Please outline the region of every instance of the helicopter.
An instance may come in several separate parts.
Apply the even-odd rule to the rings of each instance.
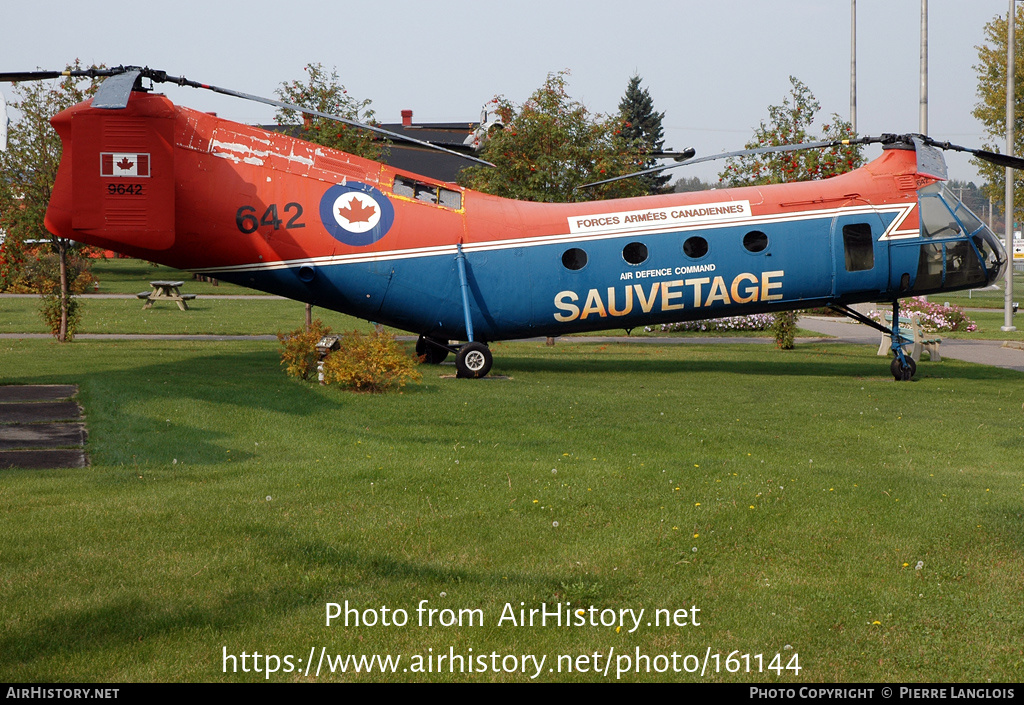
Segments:
[[[882,144],[881,156],[856,170],[824,180],[572,203],[536,203],[501,198],[181,106],[143,86],[142,79],[204,89],[340,121],[411,142],[406,136],[294,105],[176,77],[145,67],[0,73],[0,82],[72,76],[104,77],[96,95],[50,120],[63,141],[63,155],[44,223],[55,235],[327,308],[417,334],[416,352],[427,363],[438,364],[454,353],[458,378],[481,378],[492,369],[491,342],[826,306],[890,335],[894,379],[911,380],[917,369],[899,325],[898,299],[991,285],[1004,273],[1008,255],[996,236],[947,187],[943,150],[964,151],[1005,166],[1024,167],[1023,159],[940,142],[923,135],[894,135],[743,150],[695,158],[692,149],[681,155],[682,165],[733,156],[851,144]],[[894,325],[886,327],[850,307],[867,301],[892,304]]]

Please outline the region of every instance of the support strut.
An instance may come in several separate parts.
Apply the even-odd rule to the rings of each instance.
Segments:
[[[897,381],[909,381],[916,372],[916,364],[912,357],[906,356],[904,346],[913,341],[900,332],[899,323],[899,303],[897,298],[893,303],[893,326],[889,328],[842,304],[828,304],[829,308],[857,321],[876,329],[891,337],[891,348],[895,357],[891,365],[891,372]]]
[[[457,244],[457,251],[456,260],[460,283],[464,317],[467,336],[467,341],[474,342],[474,335],[469,304],[469,289],[465,262],[466,258],[462,250],[461,243]]]

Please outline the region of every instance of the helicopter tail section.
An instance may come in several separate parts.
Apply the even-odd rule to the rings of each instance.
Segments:
[[[72,107],[53,118],[52,123],[62,139],[63,155],[45,222],[48,229],[56,235],[138,256],[170,248],[175,241],[174,108],[163,96],[137,93],[124,110],[99,110],[88,102]]]

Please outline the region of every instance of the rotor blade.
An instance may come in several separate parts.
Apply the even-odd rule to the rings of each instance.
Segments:
[[[492,163],[433,144],[429,142],[413,138],[381,128],[338,116],[293,104],[207,84],[192,81],[186,78],[169,76],[164,72],[144,69],[142,73],[155,82],[168,82],[183,86],[206,89],[221,94],[262,103],[273,106],[328,119],[386,136],[399,141],[412,143],[456,156],[485,165],[494,167]]]
[[[110,69],[82,69],[54,71],[6,72],[0,72],[0,82],[17,82],[43,80],[65,77],[99,77],[112,76],[123,73],[127,70],[124,66]]]
[[[680,152],[654,152],[643,155],[645,158],[652,159],[673,159],[678,162],[681,162],[692,158],[696,153],[695,149],[690,147]]]
[[[1007,167],[1015,169],[1024,169],[1024,158],[987,151],[985,150],[976,149],[974,150],[966,150],[983,160],[988,161],[999,166]]]
[[[115,74],[104,80],[93,99],[92,107],[104,109],[122,109],[126,107],[136,81],[141,74],[141,70],[133,69],[121,73]]]
[[[1007,167],[1017,169],[1024,169],[1024,158],[978,149],[970,148],[945,142],[941,142],[925,136],[922,140],[927,144],[945,150],[949,150],[969,153],[983,160],[1003,167]]]
[[[6,72],[0,73],[0,82],[16,82],[51,79],[63,76],[66,72],[54,71],[32,71],[30,72]]]
[[[823,141],[795,144],[791,145],[769,146],[721,153],[693,159],[688,159],[681,163],[664,165],[596,182],[585,184],[577,187],[577,189],[592,187],[630,178],[656,173],[667,170],[709,161],[741,156],[781,152],[796,151],[806,149],[826,148],[850,144],[858,144],[869,138],[861,138],[855,140]]]

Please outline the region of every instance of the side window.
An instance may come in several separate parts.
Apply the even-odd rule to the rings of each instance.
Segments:
[[[633,242],[626,245],[623,249],[622,254],[624,261],[631,265],[639,265],[648,259],[648,249],[645,244],[637,242]]]
[[[396,175],[392,189],[394,195],[412,199],[424,203],[429,203],[456,210],[462,208],[462,196],[461,192],[451,190],[438,185],[419,181]]]
[[[850,272],[871,270],[874,265],[874,244],[870,225],[865,223],[843,225],[843,236],[845,259],[845,269]]]
[[[683,244],[683,251],[685,255],[696,260],[703,257],[709,252],[709,245],[706,239],[700,236],[691,236]]]
[[[743,239],[743,245],[746,250],[752,253],[758,253],[767,249],[769,243],[767,235],[763,232],[754,230],[747,233]]]
[[[587,253],[583,250],[579,248],[570,248],[563,253],[562,258],[563,266],[567,269],[574,271],[579,270],[586,266],[588,259]]]

